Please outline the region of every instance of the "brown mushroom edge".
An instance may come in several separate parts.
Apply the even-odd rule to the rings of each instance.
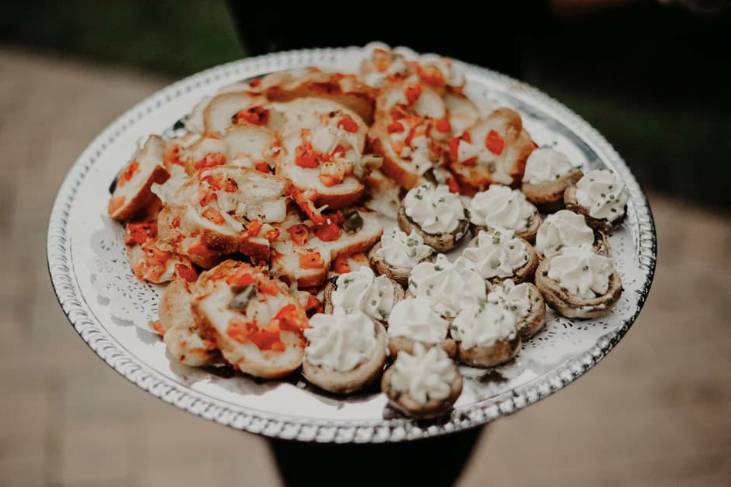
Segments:
[[[551,306],[559,314],[567,318],[588,319],[601,317],[607,314],[618,300],[622,292],[622,284],[618,274],[615,270],[610,276],[608,289],[606,293],[595,298],[584,298],[571,294],[560,286],[558,282],[548,277],[550,258],[543,260],[536,271],[535,278],[535,283],[547,304]]]
[[[336,278],[332,278],[327,284],[323,291],[324,312],[327,314],[332,314],[334,307],[332,300],[332,295],[336,288]],[[399,283],[391,279],[394,291],[394,305],[405,297],[405,291]],[[388,324],[387,320],[376,320],[387,328]]]
[[[477,345],[469,348],[465,348],[458,342],[458,354],[460,362],[473,367],[488,368],[495,367],[510,361],[515,357],[520,349],[522,343],[520,333],[516,333],[515,338],[508,340],[500,340],[491,345]]]
[[[535,205],[543,212],[551,212],[559,210],[564,207],[564,193],[566,189],[574,184],[583,177],[583,173],[579,168],[574,170],[554,181],[539,183],[531,183],[523,182],[521,186],[521,190],[529,201]]]
[[[470,225],[468,219],[461,219],[456,229],[453,232],[434,234],[426,232],[416,223],[406,215],[404,206],[400,205],[398,213],[398,224],[401,230],[408,234],[414,230],[422,237],[425,243],[439,252],[446,252],[456,247],[463,238],[469,233]]]
[[[394,372],[394,367],[389,368],[384,374],[381,381],[381,388],[384,393],[388,397],[390,406],[408,416],[420,419],[431,419],[441,417],[449,414],[461,393],[463,385],[463,379],[456,365],[454,365],[456,374],[455,378],[452,382],[449,397],[441,400],[430,399],[426,403],[422,404],[416,401],[407,393],[400,392],[395,390],[391,387],[391,378]]]
[[[346,394],[361,390],[379,378],[383,370],[387,357],[386,352],[387,336],[384,326],[374,320],[375,333],[377,341],[374,354],[365,362],[357,366],[352,370],[344,372],[333,370],[327,367],[312,364],[308,359],[306,352],[302,366],[302,374],[312,384],[326,391],[337,394]]]
[[[412,268],[395,266],[388,264],[384,258],[378,254],[379,250],[383,247],[379,241],[371,250],[368,255],[370,265],[380,274],[388,277],[394,281],[405,287],[408,286],[408,281]],[[432,253],[430,256],[425,258],[420,262],[430,262],[434,260],[435,253]]]
[[[582,214],[585,218],[589,226],[597,230],[608,233],[621,224],[626,217],[627,209],[625,204],[621,217],[615,220],[611,221],[607,219],[603,219],[595,218],[589,215],[589,209],[580,205],[576,197],[576,186],[572,185],[565,190],[564,195],[564,203],[566,208],[577,213]]]

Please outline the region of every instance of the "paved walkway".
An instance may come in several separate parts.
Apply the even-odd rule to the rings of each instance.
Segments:
[[[193,417],[147,395],[102,364],[67,325],[50,287],[45,260],[45,233],[50,206],[64,173],[93,136],[127,108],[169,81],[136,73],[56,60],[0,48],[0,172],[0,253],[4,258],[0,302],[0,486],[100,486],[275,485],[279,483],[264,440]],[[731,342],[727,307],[731,304],[731,218],[652,195],[660,242],[659,266],[653,291],[640,321],[620,347],[584,379],[560,393],[494,425],[465,472],[461,486],[508,485],[731,485]]]

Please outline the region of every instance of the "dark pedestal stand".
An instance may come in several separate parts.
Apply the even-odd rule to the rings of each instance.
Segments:
[[[435,438],[408,442],[380,444],[328,444],[306,443],[283,440],[270,440],[270,447],[273,453],[282,479],[287,486],[323,486],[330,485],[347,486],[368,485],[382,487],[392,485],[450,486],[455,483],[469,458],[481,433],[482,427]]]

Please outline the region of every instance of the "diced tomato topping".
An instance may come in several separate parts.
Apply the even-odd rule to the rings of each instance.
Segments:
[[[335,273],[341,274],[351,272],[351,267],[348,262],[349,256],[341,255],[336,258],[333,264],[333,269]]]
[[[173,256],[168,252],[162,251],[154,245],[149,245],[144,247],[144,251],[146,255],[146,260],[149,264],[154,265],[163,265]]]
[[[265,161],[259,161],[255,163],[255,169],[260,172],[265,173],[269,173],[270,169],[269,164]]]
[[[153,222],[128,223],[126,229],[125,244],[130,245],[141,245],[149,239],[156,237],[157,233],[157,221],[151,221]]]
[[[224,218],[215,208],[209,207],[203,211],[202,216],[213,223],[219,225],[226,223]]]
[[[477,161],[477,157],[474,157],[470,158],[461,162],[462,165],[472,167],[476,165]]]
[[[273,241],[277,239],[279,235],[279,231],[277,228],[273,228],[267,232],[266,235],[267,240],[272,241]]]
[[[317,309],[320,305],[320,301],[317,298],[317,297],[309,293],[308,292],[307,301],[305,305],[305,310],[308,311]]]
[[[327,187],[331,187],[336,185],[342,182],[342,179],[339,179],[336,175],[324,174],[320,174],[318,177],[322,184]]]
[[[287,231],[290,237],[294,244],[300,246],[305,244],[309,238],[309,230],[307,226],[303,224],[296,224],[289,227]]]
[[[270,111],[264,107],[258,106],[253,106],[240,111],[234,115],[234,123],[238,124],[243,122],[247,122],[254,125],[265,125],[268,123],[270,115]]]
[[[324,267],[324,262],[318,250],[311,250],[307,251],[300,252],[299,256],[299,260],[300,266],[304,269],[316,269]]]
[[[163,161],[166,166],[173,164],[179,165],[183,165],[183,162],[180,158],[181,147],[176,144],[168,144],[165,149],[163,157]]]
[[[224,183],[223,188],[224,191],[230,193],[236,192],[238,190],[238,186],[236,182],[234,180],[227,178]]]
[[[441,71],[437,67],[433,66],[424,66],[418,65],[417,72],[421,80],[430,85],[438,87],[442,87],[446,84]]]
[[[312,222],[316,224],[321,224],[325,222],[325,219],[315,206],[313,201],[302,191],[297,188],[293,185],[289,185],[288,192],[303,212],[305,212]]]
[[[317,156],[310,142],[307,141],[296,147],[295,152],[295,163],[299,166],[305,168],[315,168],[319,165]]]
[[[241,343],[252,342],[261,350],[283,351],[285,348],[280,339],[280,335],[278,327],[259,328],[256,322],[245,322],[232,321],[228,326],[227,331],[227,335],[233,339]]]
[[[297,333],[301,333],[304,327],[302,322],[304,318],[296,305],[290,303],[281,308],[274,317],[275,320],[278,320],[280,329]]]
[[[354,133],[358,131],[358,125],[349,115],[345,115],[338,121],[337,126],[341,128],[347,132]]]
[[[261,78],[257,78],[250,81],[249,80],[249,85],[252,87],[256,87],[260,86],[261,82]]]
[[[273,296],[277,296],[280,291],[279,287],[272,281],[267,279],[261,279],[258,284],[258,288],[262,293],[267,294]]]
[[[159,321],[154,321],[149,323],[149,325],[152,330],[159,335],[162,336],[166,333],[164,329]]]
[[[422,89],[420,85],[416,84],[412,84],[407,87],[405,91],[405,95],[409,105],[413,105],[418,99],[422,93]]]
[[[206,191],[200,199],[199,202],[200,206],[204,207],[208,205],[212,202],[217,201],[217,197],[216,193],[211,191]]]
[[[490,130],[486,137],[485,141],[485,145],[488,150],[494,154],[499,155],[503,152],[505,144],[503,137],[495,130]]]
[[[391,110],[390,114],[392,119],[396,121],[409,117],[409,115],[407,111],[400,105],[395,105]]]
[[[108,204],[108,213],[113,214],[123,207],[125,203],[125,198],[121,196],[111,198]]]
[[[214,175],[201,173],[199,176],[199,180],[203,183],[207,184],[210,188],[217,191],[222,189],[220,179]]]
[[[248,269],[240,269],[238,272],[230,276],[226,280],[227,284],[234,286],[242,287],[253,284],[257,281]]]
[[[441,119],[436,122],[436,129],[441,132],[447,133],[451,131],[451,125],[449,120],[445,118]]]
[[[261,230],[262,226],[262,222],[259,220],[252,220],[248,223],[246,231],[247,237],[254,237],[258,236]]]
[[[405,130],[403,125],[401,123],[397,122],[391,122],[387,127],[387,132],[390,134],[403,132]]]
[[[211,257],[217,254],[213,251],[204,244],[204,243],[199,241],[193,244],[189,247],[188,251],[191,255],[195,255],[204,258]]]
[[[175,271],[178,276],[184,280],[191,283],[197,281],[197,272],[191,267],[180,264],[176,264]]]
[[[226,163],[226,155],[222,153],[215,152],[206,154],[201,160],[197,161],[194,165],[195,169],[200,170],[217,166],[222,165]]]
[[[458,162],[459,152],[458,153],[459,144],[461,140],[466,142],[471,143],[471,136],[469,132],[465,132],[460,136],[455,136],[448,139],[448,144],[450,156],[453,162]]]
[[[455,193],[460,193],[460,188],[459,184],[454,176],[449,176],[446,181],[449,188],[450,192]]]
[[[314,232],[319,239],[323,241],[333,241],[337,240],[340,236],[341,231],[339,226],[334,223],[328,223],[328,224],[316,226]]]
[[[340,158],[345,157],[346,149],[340,144],[335,147],[331,153],[332,158]]]
[[[120,175],[119,175],[117,184],[120,188],[131,180],[139,169],[139,161],[133,161],[127,165]]]

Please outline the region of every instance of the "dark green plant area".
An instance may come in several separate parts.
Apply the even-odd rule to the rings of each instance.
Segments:
[[[632,8],[613,10],[597,15],[550,23],[541,32],[519,31],[516,53],[522,68],[520,76],[566,104],[601,131],[629,163],[645,187],[718,206],[731,207],[731,165],[728,161],[731,150],[731,121],[729,117],[731,90],[727,45],[731,45],[728,14],[711,18],[694,15],[679,8],[662,8],[654,1]],[[124,65],[180,77],[220,63],[244,57],[246,50],[240,45],[226,2],[218,0],[171,1],[114,0],[30,0],[5,3],[0,21],[0,38],[4,43],[93,60],[100,63]],[[466,43],[475,43],[475,38],[465,38]]]

